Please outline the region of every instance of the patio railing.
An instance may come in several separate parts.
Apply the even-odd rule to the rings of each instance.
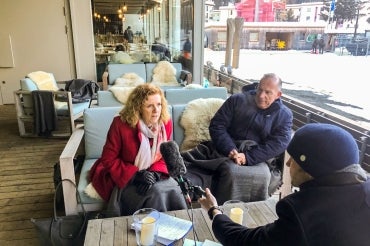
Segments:
[[[370,135],[370,130],[349,119],[312,105],[289,96],[283,95],[282,99],[285,105],[291,109],[293,113],[293,131],[308,123],[328,123],[340,126],[352,134],[358,144],[360,153],[360,163],[367,172],[370,172],[370,145],[369,141]],[[252,83],[251,81],[243,80],[221,72],[209,66],[204,66],[204,77],[208,79],[212,83],[217,86],[225,86],[230,94],[241,92],[242,87]],[[333,144],[333,148],[335,148],[335,144]]]

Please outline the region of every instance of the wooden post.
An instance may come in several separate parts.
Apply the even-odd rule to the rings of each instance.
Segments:
[[[231,52],[232,48],[233,40],[235,29],[235,19],[229,18],[227,20],[227,36],[225,58],[225,67],[231,65]]]
[[[240,18],[235,18],[235,33],[233,43],[233,53],[232,66],[233,68],[237,68],[239,67],[239,63],[240,45],[240,37],[242,33],[244,21],[244,19],[239,17]]]

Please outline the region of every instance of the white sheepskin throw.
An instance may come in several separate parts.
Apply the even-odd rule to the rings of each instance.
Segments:
[[[135,73],[126,73],[121,76],[121,77],[116,79],[114,85],[115,86],[120,86],[125,87],[123,86],[130,87],[134,87],[141,84],[145,83],[144,79]]]
[[[128,98],[128,97],[132,91],[133,91],[135,87],[127,87],[117,86],[113,86],[109,88],[109,92],[110,90],[114,96],[120,103],[125,104]]]
[[[184,87],[186,89],[195,89],[204,88],[202,85],[198,84],[189,84]]]
[[[96,190],[95,189],[92,184],[93,183],[89,183],[86,187],[84,191],[85,194],[92,198],[99,200],[103,200]]]
[[[176,75],[176,69],[170,62],[166,61],[159,61],[153,70],[152,81],[151,80],[152,83],[157,85],[158,86],[182,86],[177,82]]]
[[[35,83],[39,90],[45,90],[58,91],[59,88],[58,88],[54,78],[54,76],[49,73],[41,71],[36,71],[28,74],[27,77],[29,78]]]
[[[216,98],[205,98],[207,99],[199,98],[201,99],[196,99],[188,103],[182,115],[180,120],[180,124],[184,129],[184,139],[180,147],[180,151],[186,151],[195,147],[201,142],[205,141],[210,140],[209,127],[210,122],[212,118],[217,111],[225,101],[224,99]]]
[[[119,51],[113,55],[112,58],[112,63],[131,64],[135,62],[135,61],[130,55],[125,52],[121,51]]]

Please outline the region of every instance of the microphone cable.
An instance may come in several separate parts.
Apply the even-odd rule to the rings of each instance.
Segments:
[[[191,220],[192,226],[193,236],[194,246],[197,246],[197,242],[199,239],[199,238],[195,229],[194,222],[194,213],[192,204],[190,204],[190,210],[188,206],[187,211],[188,216]],[[189,210],[191,211],[189,215]]]

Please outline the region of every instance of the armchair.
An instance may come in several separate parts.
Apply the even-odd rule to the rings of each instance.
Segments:
[[[34,137],[38,136],[57,137],[69,137],[76,127],[76,120],[80,118],[83,114],[84,109],[89,108],[91,100],[85,102],[73,104],[71,92],[59,90],[58,83],[60,86],[65,84],[65,82],[57,82],[52,74],[43,72],[36,72],[44,76],[42,81],[36,82],[28,76],[20,80],[20,90],[14,91],[15,103],[19,132],[21,137]],[[65,122],[67,122],[67,131]]]

